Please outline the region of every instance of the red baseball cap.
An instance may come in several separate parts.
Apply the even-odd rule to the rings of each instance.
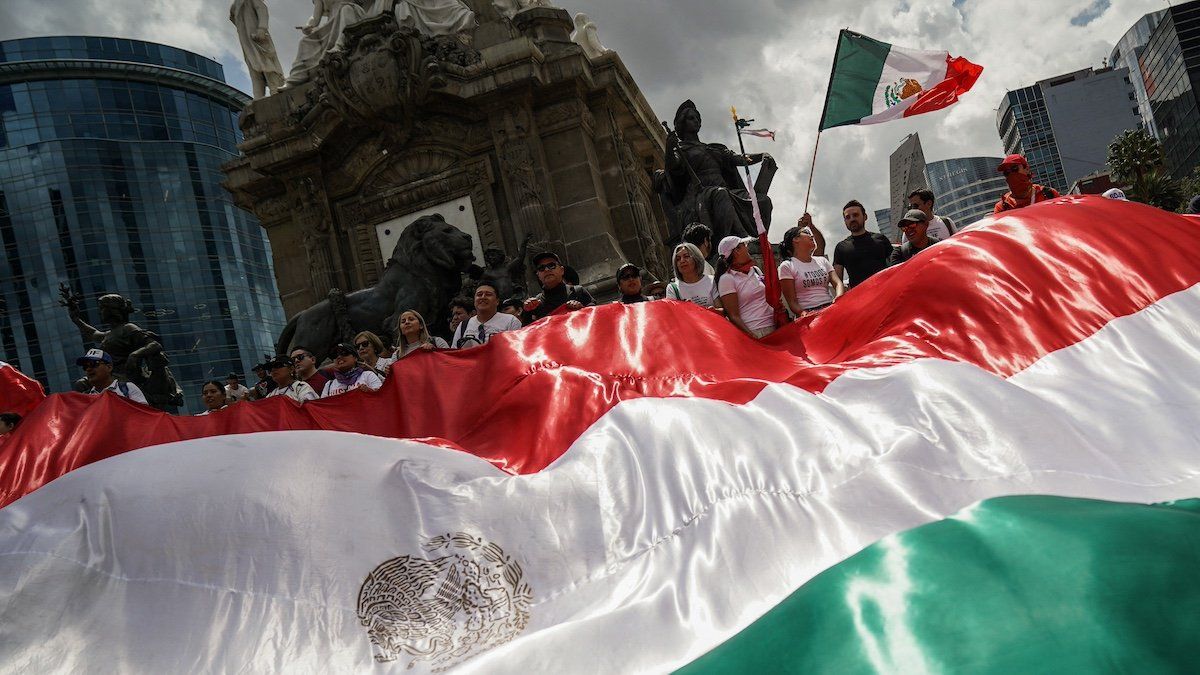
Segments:
[[[1024,156],[1019,154],[1009,154],[997,168],[998,173],[1002,171],[1006,168],[1014,166],[1023,166],[1028,168],[1029,164]]]

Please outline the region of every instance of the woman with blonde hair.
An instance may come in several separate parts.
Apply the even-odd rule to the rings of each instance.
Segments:
[[[424,318],[415,310],[408,310],[400,314],[397,324],[396,359],[403,358],[419,350],[449,349],[448,345],[442,338],[430,335]]]
[[[382,339],[371,331],[364,331],[359,333],[354,337],[353,344],[357,351],[360,364],[376,373],[382,378],[386,378],[390,371],[391,365],[395,362],[396,358],[387,358],[382,356],[385,349]]]

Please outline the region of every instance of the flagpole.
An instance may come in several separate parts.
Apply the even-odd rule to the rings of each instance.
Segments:
[[[730,110],[733,120],[735,128],[735,132],[737,136],[741,153],[744,157],[747,155],[737,113],[736,108],[731,106]],[[745,174],[748,180],[752,177],[749,170],[749,165],[744,165]]]
[[[809,198],[811,193],[811,189],[813,181],[813,175],[815,171],[815,166],[819,149],[819,143],[821,135],[821,131],[819,129],[816,139],[816,143],[814,147],[813,155],[809,178],[804,205],[803,213],[808,213]]]

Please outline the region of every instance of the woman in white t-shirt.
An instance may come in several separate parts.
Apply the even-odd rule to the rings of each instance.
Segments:
[[[779,267],[779,277],[784,298],[792,313],[799,316],[806,312],[822,309],[828,306],[844,293],[844,287],[827,258],[813,255],[816,243],[813,233],[808,227],[793,227],[786,232],[780,245],[779,256],[784,260]]]
[[[774,310],[768,302],[763,274],[754,264],[746,244],[752,239],[727,236],[718,245],[719,260],[716,279],[717,293],[730,321],[749,336],[756,339],[770,335],[776,328]]]
[[[695,245],[686,242],[675,246],[673,257],[675,279],[667,285],[665,298],[691,302],[706,308],[720,308],[717,300],[713,277],[704,273],[705,262],[701,252]]]

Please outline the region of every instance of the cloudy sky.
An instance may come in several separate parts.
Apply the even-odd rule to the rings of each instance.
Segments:
[[[838,31],[846,27],[899,46],[948,50],[986,68],[975,88],[952,109],[875,126],[835,128],[823,134],[809,209],[832,242],[843,237],[839,206],[856,197],[872,210],[888,206],[888,157],[908,133],[920,132],[927,161],[974,155],[1001,155],[994,114],[1005,91],[1045,78],[1103,63],[1114,43],[1143,14],[1165,7],[1164,0],[1060,0],[1056,2],[1021,0],[869,0],[849,3],[844,0],[569,0],[568,11],[586,13],[598,24],[601,41],[619,53],[661,119],[669,119],[680,102],[692,97],[705,115],[704,140],[737,144],[728,117],[729,106],[779,132],[777,142],[748,138],[748,151],[771,151],[781,166],[772,191],[775,204],[774,239],[801,215],[816,132]],[[170,44],[221,60],[231,84],[249,90],[226,0],[1,0],[0,39],[71,34],[121,36]],[[312,9],[309,0],[270,0],[272,33],[286,69],[295,53],[297,31]]]

